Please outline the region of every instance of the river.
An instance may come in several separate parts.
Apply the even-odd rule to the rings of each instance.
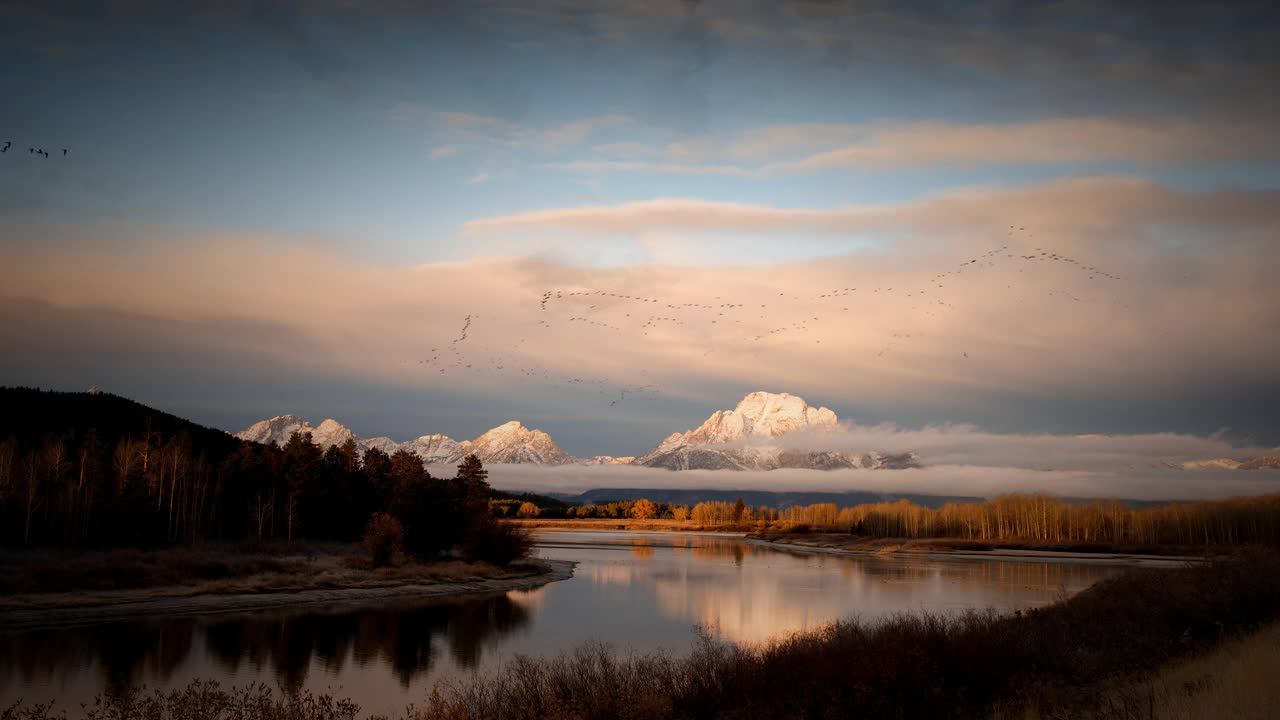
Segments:
[[[352,698],[367,712],[396,713],[412,702],[422,703],[437,681],[489,670],[515,655],[549,655],[591,641],[605,641],[625,650],[685,652],[693,645],[696,627],[727,641],[749,643],[855,616],[870,620],[905,611],[953,612],[985,608],[1008,610],[1052,603],[1123,569],[1123,565],[1059,561],[817,554],[783,551],[731,536],[696,534],[548,531],[538,533],[537,555],[578,562],[574,578],[530,590],[425,602],[402,601],[320,610],[314,608],[186,617],[150,617],[85,626],[0,633],[0,709],[15,701],[50,702],[73,710],[105,689],[144,682],[148,688],[180,687],[197,678],[214,678],[225,684],[266,683],[288,689],[305,688]]]

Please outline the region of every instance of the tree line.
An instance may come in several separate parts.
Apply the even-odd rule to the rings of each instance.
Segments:
[[[1230,545],[1263,544],[1280,545],[1280,494],[1210,501],[1178,502],[1135,508],[1114,499],[1072,503],[1045,493],[1004,495],[980,502],[954,502],[932,509],[906,500],[841,507],[831,502],[784,508],[744,506],[743,502],[702,502],[692,506],[653,502],[647,499],[616,501],[557,510],[557,516],[569,518],[662,519],[688,522],[697,526],[742,529],[815,530],[848,533],[867,537],[916,539],[941,538],[986,541],[1013,540],[1041,542],[1128,545]],[[535,506],[522,517],[549,517]]]
[[[397,544],[423,558],[461,547],[470,555],[500,561],[521,550],[520,543],[498,525],[488,505],[492,491],[479,458],[467,456],[453,478],[433,478],[418,457],[402,449],[390,455],[375,448],[362,453],[353,441],[322,450],[308,434],[295,434],[282,446],[252,443],[154,411],[119,397],[2,389],[0,399],[22,403],[31,413],[5,411],[0,424],[0,462],[0,542],[10,545],[159,546],[214,540],[237,542],[306,539],[349,541],[362,537],[374,514],[390,515],[399,526]],[[47,404],[61,405],[62,414],[48,412]]]

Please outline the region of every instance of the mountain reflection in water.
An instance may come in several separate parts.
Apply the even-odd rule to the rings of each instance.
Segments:
[[[419,602],[370,603],[321,609],[312,605],[286,610],[191,617],[153,617],[96,625],[0,633],[0,708],[20,699],[73,707],[101,692],[134,683],[160,689],[183,686],[195,678],[215,679],[225,684],[269,683],[289,691],[303,688],[352,698],[368,713],[396,714],[410,703],[423,703],[435,682],[493,668],[516,655],[551,655],[589,641],[605,641],[622,650],[685,652],[693,645],[695,625],[728,642],[752,643],[854,616],[871,621],[904,611],[950,612],[986,608],[1003,610],[1047,604],[1121,570],[1118,565],[1045,561],[915,557],[848,556],[785,551],[732,537],[696,534],[547,531],[538,534],[538,555],[577,562],[574,578],[532,590]]]

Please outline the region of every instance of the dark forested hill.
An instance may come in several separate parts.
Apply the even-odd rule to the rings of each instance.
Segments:
[[[0,545],[164,545],[214,539],[234,541],[300,537],[347,540],[358,538],[374,512],[392,513],[404,524],[405,543],[421,556],[450,549],[487,528],[489,486],[478,460],[450,480],[432,479],[419,458],[403,450],[390,455],[375,449],[362,454],[353,442],[321,450],[308,435],[294,435],[282,446],[252,443],[112,394],[51,392],[25,388],[0,388]]]
[[[0,391],[0,439],[14,438],[23,443],[40,440],[49,434],[80,438],[93,431],[101,443],[113,444],[121,438],[132,436],[141,437],[149,433],[170,437],[184,432],[190,436],[193,446],[211,454],[226,456],[243,443],[224,431],[206,427],[120,396],[102,392],[63,392],[24,388],[2,387]]]

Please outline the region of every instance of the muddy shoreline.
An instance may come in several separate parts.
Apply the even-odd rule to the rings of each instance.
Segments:
[[[47,598],[58,604],[42,606],[33,598],[29,606],[9,605],[0,610],[0,631],[24,630],[49,626],[61,627],[90,624],[149,615],[179,616],[252,611],[313,606],[352,605],[393,600],[413,600],[532,589],[572,577],[576,563],[562,560],[540,560],[535,563],[545,570],[522,576],[399,585],[380,587],[311,589],[289,592],[267,592],[208,594],[162,597],[148,596],[146,590],[99,593],[59,594],[73,597]]]
[[[770,540],[747,536],[742,539],[747,543],[785,551],[898,558],[916,557],[934,559],[973,559],[1011,561],[1044,561],[1152,567],[1176,567],[1192,562],[1204,562],[1203,557],[1090,552],[1072,552],[1037,550],[1002,549],[984,550],[879,550],[860,548],[837,547]]]

